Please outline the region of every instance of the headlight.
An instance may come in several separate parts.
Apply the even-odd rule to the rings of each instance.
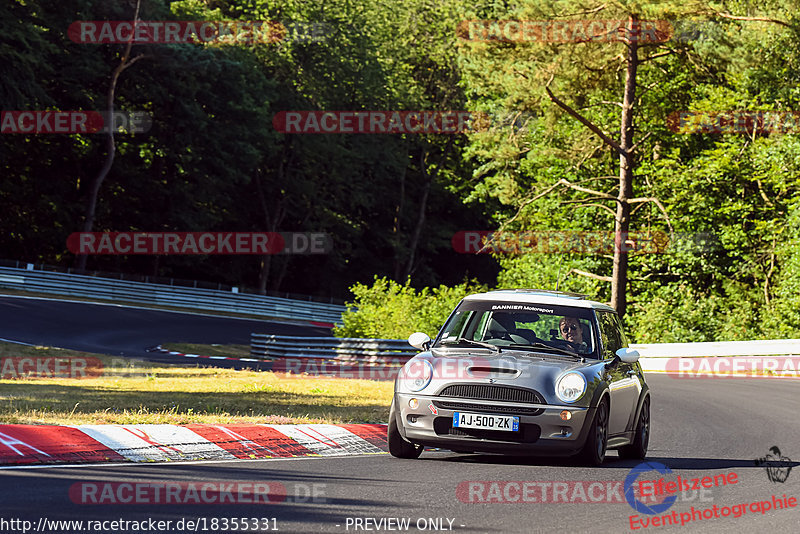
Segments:
[[[585,377],[581,373],[572,371],[563,375],[556,381],[555,393],[561,401],[571,403],[577,401],[585,392],[587,384]]]
[[[402,380],[406,388],[413,392],[417,392],[423,390],[431,382],[433,375],[433,366],[427,359],[413,359],[405,364],[401,373]]]

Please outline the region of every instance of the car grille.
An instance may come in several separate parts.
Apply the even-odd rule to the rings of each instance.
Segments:
[[[442,408],[451,410],[478,411],[484,413],[495,413],[509,415],[523,415],[534,416],[539,415],[544,412],[544,408],[499,406],[483,404],[459,402],[450,401],[434,400],[433,403],[437,408]]]
[[[446,387],[437,395],[441,397],[456,397],[479,400],[503,401],[510,402],[542,404],[546,404],[545,399],[539,393],[534,390],[506,386],[482,384],[454,384]]]
[[[533,424],[520,424],[518,432],[498,431],[492,430],[470,429],[452,428],[452,418],[442,417],[436,417],[433,426],[437,435],[442,436],[449,436],[460,437],[470,439],[481,439],[501,442],[532,443],[538,441],[541,433],[540,426]]]

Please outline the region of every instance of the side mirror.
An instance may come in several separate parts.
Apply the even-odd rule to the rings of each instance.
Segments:
[[[622,362],[632,364],[637,362],[640,356],[640,354],[637,350],[629,348],[621,348],[616,351],[616,356],[618,356]]]
[[[421,350],[428,350],[431,342],[431,338],[427,334],[420,332],[415,332],[409,336],[408,341],[410,345]]]

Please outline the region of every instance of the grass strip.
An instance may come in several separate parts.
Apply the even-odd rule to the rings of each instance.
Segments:
[[[49,347],[34,347],[0,342],[0,423],[37,424],[134,424],[155,423],[178,424],[195,423],[218,424],[249,423],[378,423],[387,421],[393,388],[393,382],[321,377],[308,377],[260,371],[240,371],[204,366],[200,364],[184,365],[159,364],[135,359],[92,354]],[[86,378],[20,376],[19,370],[26,371],[48,362],[51,373],[55,368],[53,362],[60,361],[61,369],[69,369],[68,358],[83,359]],[[217,346],[220,355],[235,355],[235,350]],[[206,346],[191,345],[201,354],[209,355]],[[21,366],[25,357],[35,362]],[[168,344],[172,348],[186,345]]]

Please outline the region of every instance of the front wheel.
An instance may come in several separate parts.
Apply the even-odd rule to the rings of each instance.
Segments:
[[[646,455],[649,443],[650,427],[650,420],[649,399],[644,401],[635,431],[634,441],[629,445],[621,447],[618,451],[619,457],[623,459],[644,459]]]
[[[579,456],[583,462],[590,466],[598,466],[602,464],[605,458],[608,433],[608,418],[609,413],[607,400],[603,399],[597,407],[586,442]]]
[[[394,401],[392,401],[389,417],[389,421],[387,435],[387,439],[390,453],[393,457],[408,459],[415,459],[419,457],[423,450],[423,446],[411,443],[405,440],[400,433],[398,429]]]

